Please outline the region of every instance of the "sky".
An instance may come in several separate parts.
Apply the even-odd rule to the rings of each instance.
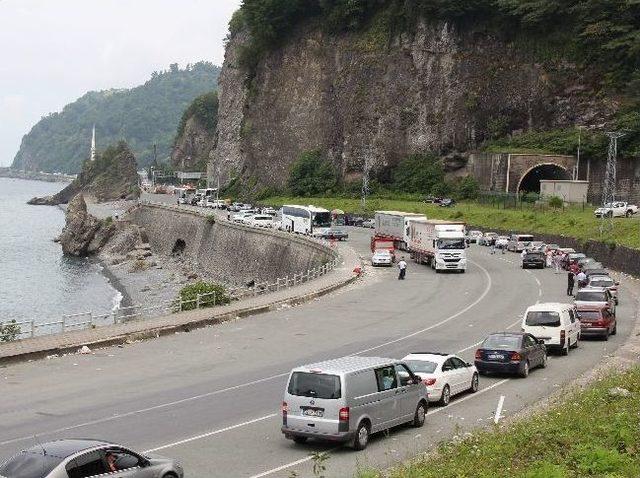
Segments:
[[[224,58],[224,43],[231,15],[240,6],[240,0],[0,0],[0,166],[9,166],[18,150],[22,138],[41,117],[61,109],[88,91],[131,87],[144,83],[154,71],[168,69],[169,64],[177,63],[182,67],[205,59],[221,66]]]

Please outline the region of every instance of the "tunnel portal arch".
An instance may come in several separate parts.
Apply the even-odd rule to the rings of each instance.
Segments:
[[[540,193],[540,180],[571,180],[571,175],[565,167],[554,163],[541,163],[530,168],[522,175],[518,184],[517,191],[524,193],[529,192]]]

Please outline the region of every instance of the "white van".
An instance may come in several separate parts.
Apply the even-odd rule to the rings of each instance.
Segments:
[[[368,443],[370,434],[382,431],[409,422],[418,427],[423,426],[427,412],[428,402],[425,384],[404,363],[394,359],[350,356],[295,368],[290,374],[282,405],[282,434],[298,443],[304,443],[310,438],[349,443],[356,450],[364,449]]]
[[[553,348],[561,351],[562,355],[568,355],[570,348],[577,347],[580,336],[580,323],[574,304],[550,303],[543,303],[534,305],[528,308],[523,316],[522,325],[522,331],[531,334],[537,338],[543,340],[548,349]]]

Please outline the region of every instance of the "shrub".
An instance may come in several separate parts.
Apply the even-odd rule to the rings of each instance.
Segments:
[[[216,219],[215,215],[211,214],[206,217],[206,219],[208,224],[212,225],[216,223]]]
[[[480,188],[478,183],[476,179],[472,176],[466,176],[461,180],[457,186],[457,196],[461,199],[475,199],[478,197]]]
[[[441,163],[435,155],[431,154],[411,154],[399,163],[393,174],[393,186],[396,190],[408,193],[413,193],[447,195],[451,188],[445,184],[445,177],[443,168]],[[446,193],[442,191],[446,189]]]
[[[21,328],[20,327],[15,320],[11,320],[11,321],[4,324],[0,323],[0,342],[8,342],[13,341],[17,339],[21,332]]]
[[[181,289],[177,298],[174,304],[175,311],[183,311],[196,309],[199,303],[200,307],[210,307],[220,305],[228,304],[231,300],[227,290],[224,286],[220,284],[201,281],[187,285]]]
[[[555,196],[553,196],[549,198],[548,203],[550,207],[558,209],[563,207],[564,203],[562,198]]]
[[[288,188],[291,193],[296,196],[305,196],[307,197],[332,191],[336,187],[337,183],[336,173],[332,164],[323,156],[321,152],[316,150],[302,153],[298,160],[292,165],[288,182]]]

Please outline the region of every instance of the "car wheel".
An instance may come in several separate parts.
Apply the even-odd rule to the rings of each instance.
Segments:
[[[362,450],[366,448],[368,444],[369,438],[369,431],[368,422],[362,421],[357,428],[353,443],[353,450]]]
[[[447,406],[450,402],[450,389],[449,385],[445,385],[442,392],[441,398],[438,403],[442,406]]]
[[[579,338],[576,338],[575,342],[572,347],[572,348],[577,349],[579,346]]]
[[[562,356],[566,356],[569,355],[569,349],[570,349],[568,341],[567,342],[566,346],[562,348],[561,354]]]
[[[543,357],[540,366],[542,368],[546,368],[547,364],[547,357],[546,350],[543,355]]]
[[[527,360],[524,364],[522,371],[520,373],[520,377],[523,378],[527,378],[529,374],[530,368],[529,363]]]
[[[303,444],[307,442],[308,438],[309,437],[299,436],[295,436],[294,435],[293,440],[296,444]]]
[[[171,473],[168,473],[164,475],[163,474],[162,478],[177,478],[175,474]]]
[[[616,324],[614,326],[613,330],[611,331],[611,335],[616,335],[617,333],[617,321]]]
[[[627,211],[625,215],[626,215],[627,218],[631,217],[633,213],[631,212],[633,211],[628,210],[630,211]]]
[[[469,391],[472,393],[474,393],[478,391],[479,387],[479,378],[478,373],[474,373],[472,378],[471,385]]]
[[[423,426],[425,422],[427,411],[427,406],[424,402],[420,402],[417,407],[412,424],[414,427],[419,428]]]

